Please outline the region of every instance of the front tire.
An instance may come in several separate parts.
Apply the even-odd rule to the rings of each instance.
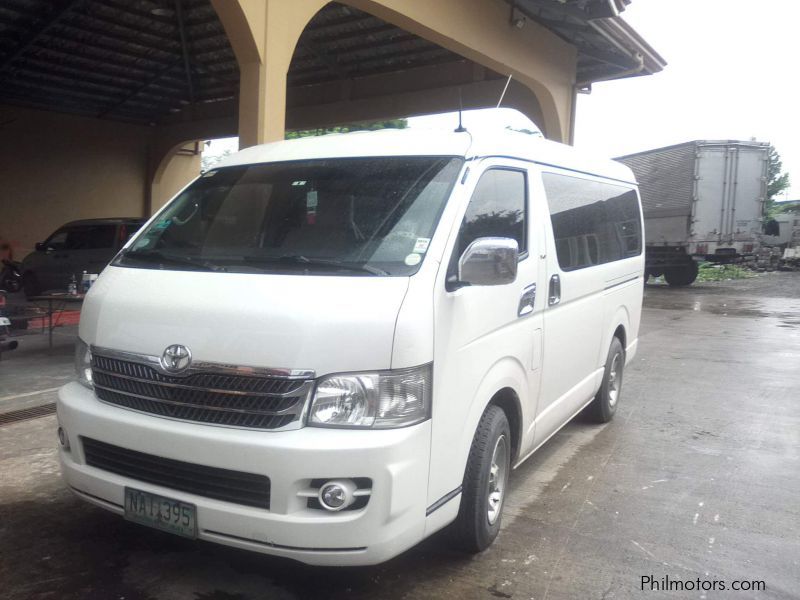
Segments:
[[[464,552],[473,553],[481,552],[490,546],[499,533],[511,462],[512,449],[509,423],[503,410],[498,406],[490,405],[483,414],[474,437],[471,447],[462,487],[462,496],[458,515],[452,529],[455,545]]]
[[[621,341],[615,336],[612,341],[607,358],[604,375],[600,389],[595,397],[586,409],[586,414],[593,422],[606,423],[612,420],[616,411],[622,389],[625,354]]]

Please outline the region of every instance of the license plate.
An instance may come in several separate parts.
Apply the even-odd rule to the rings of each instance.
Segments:
[[[125,496],[124,515],[127,520],[186,537],[197,538],[196,506],[158,495],[126,487]]]

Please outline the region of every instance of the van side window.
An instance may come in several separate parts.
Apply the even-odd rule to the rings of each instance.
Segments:
[[[493,168],[485,172],[477,183],[463,220],[459,234],[456,256],[456,261],[473,241],[482,237],[504,237],[516,239],[521,254],[527,250],[526,222],[526,175],[522,171],[498,168]]]
[[[642,250],[642,231],[637,192],[629,187],[558,174],[544,173],[543,180],[550,211],[559,265],[563,271],[571,271],[640,255]]]

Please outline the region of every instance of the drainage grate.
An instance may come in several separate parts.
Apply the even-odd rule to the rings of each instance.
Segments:
[[[4,413],[0,413],[0,426],[2,426],[18,422],[37,418],[50,415],[56,413],[56,403],[52,403]]]

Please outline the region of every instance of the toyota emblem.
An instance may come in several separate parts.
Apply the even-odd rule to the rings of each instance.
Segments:
[[[175,344],[167,347],[163,353],[160,362],[164,370],[171,373],[179,373],[189,367],[191,363],[191,353],[187,347],[179,344]]]

